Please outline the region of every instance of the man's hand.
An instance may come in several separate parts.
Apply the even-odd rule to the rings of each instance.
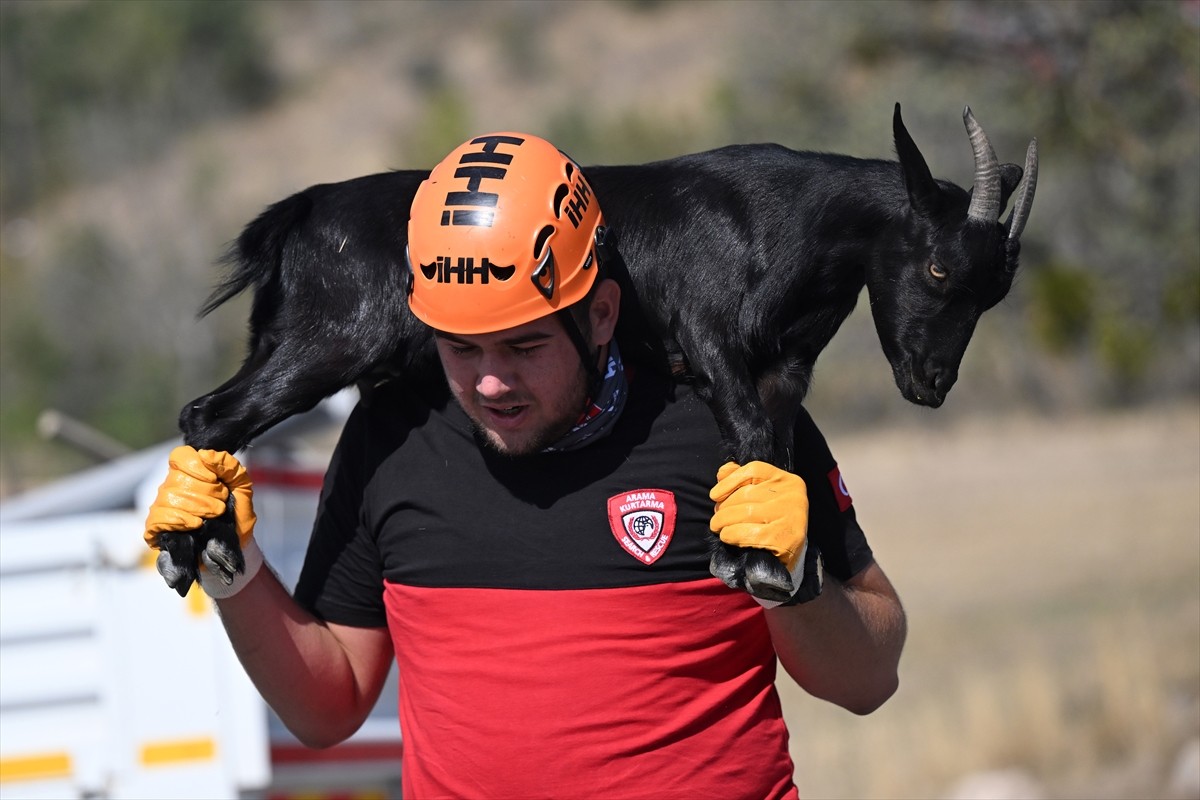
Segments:
[[[738,547],[765,549],[775,555],[790,573],[795,591],[788,604],[811,600],[820,593],[819,558],[815,548],[809,548],[807,538],[809,504],[805,482],[796,475],[761,461],[745,464],[727,463],[718,470],[716,483],[709,496],[717,504],[709,527],[724,543]],[[763,606],[770,608],[781,603],[757,598]]]
[[[252,502],[252,484],[244,467],[229,453],[182,446],[174,449],[169,456],[169,471],[148,514],[144,537],[150,547],[162,550],[157,561],[158,570],[172,587],[185,591],[195,564],[176,563],[179,558],[192,559],[193,547],[172,547],[179,542],[193,544],[191,540],[203,526],[216,527],[212,538],[202,537],[193,542],[201,547],[199,555],[199,580],[206,593],[215,598],[229,597],[241,589],[262,565],[262,555],[253,538],[255,519]],[[225,528],[234,535],[221,535],[221,527]]]

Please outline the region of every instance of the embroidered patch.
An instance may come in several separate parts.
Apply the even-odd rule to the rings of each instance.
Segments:
[[[840,512],[845,512],[852,506],[852,499],[849,493],[844,480],[840,472],[840,468],[836,466],[828,474],[828,478],[833,490],[836,501]]]
[[[608,514],[611,530],[618,543],[630,554],[645,564],[652,564],[659,559],[669,544],[674,533],[676,517],[676,504],[674,494],[670,491],[658,489],[638,489],[610,497],[608,501]]]

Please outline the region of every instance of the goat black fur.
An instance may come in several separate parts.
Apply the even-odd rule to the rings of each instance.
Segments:
[[[612,273],[622,288],[621,351],[663,367],[681,356],[700,396],[711,406],[733,461],[765,460],[789,468],[792,422],[809,387],[815,361],[867,288],[877,332],[901,393],[914,403],[938,408],[957,378],[958,368],[979,316],[1006,296],[1018,264],[1019,237],[1032,202],[1037,160],[1032,142],[1025,167],[992,161],[988,177],[975,136],[976,186],[970,191],[934,178],[902,122],[898,103],[892,120],[898,162],[792,150],[778,145],[739,145],[643,165],[584,168],[610,228],[619,233],[620,253]],[[382,380],[437,381],[441,375],[428,329],[410,313],[406,300],[405,248],[409,205],[426,171],[397,171],[311,187],[269,207],[243,231],[227,259],[234,268],[201,310],[207,313],[239,293],[254,289],[248,358],[230,381],[185,406],[179,420],[187,444],[234,452],[280,421],[350,384]],[[715,544],[713,570],[722,580],[768,599],[787,598],[793,586],[779,562],[764,551],[744,551]],[[163,535],[174,568],[167,580],[183,594],[194,577],[193,535]],[[997,219],[1025,171],[1027,180],[1007,222]],[[237,549],[227,535],[208,546]]]

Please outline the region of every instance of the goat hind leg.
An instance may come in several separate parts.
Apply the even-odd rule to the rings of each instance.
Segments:
[[[210,449],[234,453],[249,441],[254,430],[264,430],[279,420],[261,422],[248,392],[270,362],[275,350],[268,337],[256,336],[249,356],[235,375],[215,389],[184,405],[179,414],[178,425],[183,435],[185,443],[197,449]]]
[[[198,450],[209,449],[234,453],[251,440],[256,433],[267,429],[285,417],[286,413],[263,416],[247,398],[251,397],[247,384],[252,385],[264,359],[250,359],[235,376],[215,390],[186,404],[180,412],[179,426],[184,435],[184,442]],[[205,522],[193,531],[164,532],[159,536],[160,554],[155,565],[168,585],[184,597],[199,576],[200,554],[207,551],[217,553],[219,562],[228,565],[230,572],[222,578],[244,570],[244,561],[237,538],[231,510],[227,510],[222,516]]]
[[[198,449],[213,449],[235,453],[258,435],[294,414],[307,410],[366,371],[368,364],[311,358],[311,353],[295,352],[292,348],[282,347],[272,351],[263,358],[248,362],[239,373],[216,390],[187,404],[181,412],[180,423],[186,443]],[[207,521],[194,531],[161,534],[160,540],[166,559],[160,554],[158,569],[169,585],[183,596],[198,577],[200,555],[205,554],[206,567],[227,583],[244,570],[245,564],[230,508],[220,517]]]

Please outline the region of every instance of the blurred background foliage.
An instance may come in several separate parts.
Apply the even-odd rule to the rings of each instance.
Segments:
[[[172,2],[154,3],[5,3],[0,37],[3,59],[0,134],[4,139],[2,199],[7,209],[18,212],[46,201],[79,182],[102,181],[135,162],[160,155],[166,145],[199,122],[262,107],[275,95],[265,36],[251,6],[239,3]]]
[[[1040,138],[1041,176],[1017,283],[1007,301],[984,317],[944,416],[1022,407],[1047,415],[1200,396],[1200,2],[1183,2],[676,2],[644,0],[580,3],[520,2],[37,2],[0,2],[0,424],[6,488],[72,467],[75,456],[35,435],[38,413],[55,407],[134,447],[170,438],[180,405],[227,379],[242,358],[248,305],[243,297],[201,322],[194,315],[217,276],[214,264],[228,242],[263,207],[306,186],[394,168],[429,166],[465,136],[487,129],[522,128],[548,136],[585,164],[649,160],[734,142],[765,141],[867,157],[891,157],[890,114],[896,101],[935,175],[969,185],[972,160],[959,113],[970,102],[1004,160],[1020,162],[1029,137]],[[907,406],[895,392],[866,314],[859,308],[821,361],[810,404],[828,426],[860,426],[927,412]]]

